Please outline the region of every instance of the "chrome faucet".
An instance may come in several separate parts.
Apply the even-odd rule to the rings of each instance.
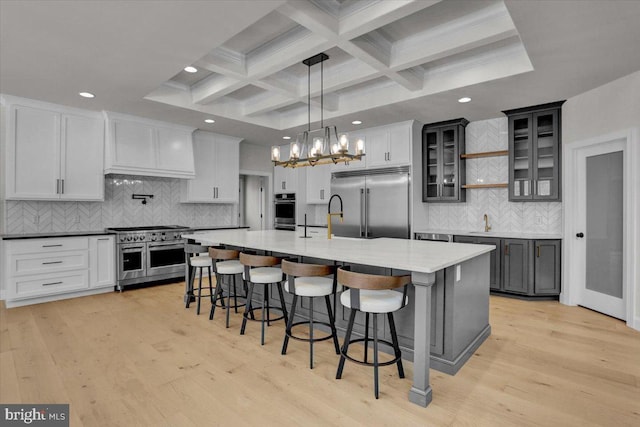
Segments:
[[[328,210],[327,219],[328,233],[327,238],[331,240],[332,230],[332,224],[331,222],[332,216],[340,216],[340,222],[343,222],[343,199],[337,194],[331,195],[328,205]],[[336,196],[340,202],[340,211],[332,213],[331,210],[331,202]]]
[[[491,230],[491,227],[488,222],[488,216],[485,212],[483,219],[484,217],[485,227],[485,232],[489,232],[487,231]]]

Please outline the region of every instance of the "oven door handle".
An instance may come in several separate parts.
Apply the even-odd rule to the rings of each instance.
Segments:
[[[184,244],[180,244],[171,243],[167,244],[153,244],[155,245],[149,244],[148,246],[148,250],[150,251],[154,251],[172,249],[184,249]]]
[[[134,247],[129,247],[121,248],[121,252],[124,253],[139,252],[144,251],[145,247],[143,246],[136,246]]]

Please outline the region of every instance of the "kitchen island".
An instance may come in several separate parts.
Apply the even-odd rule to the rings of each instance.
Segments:
[[[303,239],[288,231],[263,231],[221,230],[203,234],[187,234],[182,237],[208,245],[224,244],[237,247],[332,261],[340,263],[380,267],[393,270],[395,275],[401,272],[411,272],[414,295],[410,298],[414,304],[411,335],[414,369],[413,384],[409,393],[409,401],[426,407],[432,399],[432,392],[429,382],[433,330],[431,323],[433,309],[442,311],[442,317],[450,327],[448,345],[462,364],[491,332],[488,322],[489,298],[489,252],[494,250],[494,246],[409,240],[388,238],[370,239],[317,238]],[[448,286],[453,292],[446,301],[433,298],[433,286]]]

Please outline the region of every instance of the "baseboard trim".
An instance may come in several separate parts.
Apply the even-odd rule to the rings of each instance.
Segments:
[[[627,326],[629,326],[633,329],[640,331],[640,316],[635,316],[632,321],[630,325]]]
[[[62,294],[39,297],[17,300],[5,300],[5,308],[12,308],[35,304],[43,303],[60,300],[75,298],[106,293],[114,292],[114,287],[112,286],[103,288],[86,290],[82,291]]]
[[[467,361],[491,334],[491,326],[488,324],[465,349],[453,360],[448,360],[437,356],[431,355],[431,368],[450,375],[455,375],[464,365]]]

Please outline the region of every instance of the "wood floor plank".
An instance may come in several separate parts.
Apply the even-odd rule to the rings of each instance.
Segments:
[[[225,328],[225,312],[219,308],[213,321],[208,320],[209,305],[204,301],[201,316],[195,316],[195,306],[185,310],[182,302],[183,282],[10,309],[0,308],[0,401],[13,400],[26,403],[70,403],[72,425],[111,426],[293,425],[492,426],[610,426],[640,426],[640,334],[619,321],[579,307],[567,307],[554,302],[532,302],[492,296],[490,315],[492,334],[455,377],[431,370],[433,401],[426,410],[407,401],[414,366],[405,362],[406,379],[399,379],[393,366],[380,369],[380,400],[373,397],[373,370],[347,362],[342,380],[335,380],[338,357],[329,341],[316,344],[314,370],[308,368],[308,344],[291,340],[287,356],[280,355],[284,326],[280,321],[268,327],[265,346],[260,346],[260,323],[249,323],[245,337],[239,335],[241,315],[232,313],[229,329]]]

